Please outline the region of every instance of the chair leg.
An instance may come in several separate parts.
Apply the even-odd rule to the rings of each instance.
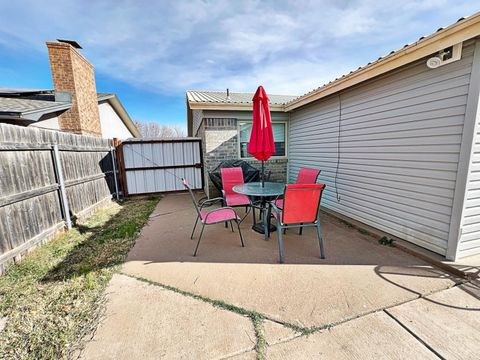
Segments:
[[[252,207],[250,206],[246,206],[245,211],[245,215],[241,218],[240,223],[242,223],[248,215],[251,210]]]
[[[222,202],[222,206],[225,207],[227,206],[225,199],[225,197]],[[225,228],[228,228],[228,221],[226,221],[225,224]]]
[[[198,214],[192,231],[191,236],[190,238],[193,239],[194,232],[196,228],[199,218]]]
[[[240,237],[242,247],[245,247],[243,238],[240,228],[240,221],[236,220],[238,221],[236,221],[238,230]]]
[[[303,229],[302,225],[299,229],[299,235],[302,235]],[[303,225],[303,223],[300,224]]]
[[[228,222],[230,222],[231,230],[233,233],[234,231],[232,221],[232,220]]]
[[[264,240],[268,240],[269,228],[269,224],[267,216],[268,209],[263,209],[261,213],[263,214],[263,220],[262,218],[264,230]]]
[[[283,230],[280,224],[277,224],[278,228],[277,237],[278,241],[279,253],[280,263],[284,264],[283,247]]]
[[[271,217],[271,207],[272,206],[268,205],[267,216],[267,237],[270,238],[270,227],[271,219],[270,221]]]
[[[320,249],[320,257],[321,259],[325,259],[325,255],[324,242],[323,235],[322,235],[320,223],[318,221],[317,228],[317,233]]]
[[[200,242],[202,237],[205,226],[204,222],[202,225],[202,227],[201,231],[200,236],[196,245],[196,246],[193,256],[196,256],[199,245]]]

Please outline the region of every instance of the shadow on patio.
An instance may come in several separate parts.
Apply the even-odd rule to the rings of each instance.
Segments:
[[[279,265],[276,233],[266,242],[260,234],[251,230],[251,214],[242,224],[242,232],[246,241],[246,247],[242,249],[237,232],[233,233],[222,224],[207,226],[196,258],[192,256],[198,233],[192,241],[189,237],[196,216],[188,195],[166,195],[160,202],[130,253],[123,268],[124,273],[196,293],[259,312],[271,319],[304,327],[317,326],[327,326],[408,301],[455,285],[460,281],[447,273],[395,248],[379,245],[375,239],[352,228],[326,213],[322,218],[322,226],[326,243],[326,259],[320,260],[318,245],[314,229],[304,229],[304,234],[300,237],[294,229],[288,231],[284,243],[286,265]]]

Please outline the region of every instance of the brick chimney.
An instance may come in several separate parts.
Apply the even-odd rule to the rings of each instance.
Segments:
[[[56,99],[60,101],[66,97],[71,97],[72,104],[71,108],[60,115],[59,120],[60,129],[64,131],[85,135],[101,136],[101,129],[96,88],[95,82],[93,65],[86,60],[77,50],[81,48],[75,41],[69,41],[59,40],[58,42],[46,42],[48,50],[51,70],[55,92]]]

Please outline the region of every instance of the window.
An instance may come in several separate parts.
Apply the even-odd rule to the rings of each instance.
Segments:
[[[275,148],[275,152],[273,156],[282,157],[286,156],[286,122],[272,122],[273,133]],[[248,142],[251,134],[252,122],[239,122],[239,134],[240,154],[240,158],[248,158],[253,157],[247,151]]]

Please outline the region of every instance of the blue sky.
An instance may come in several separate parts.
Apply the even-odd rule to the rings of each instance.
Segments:
[[[0,1],[0,86],[39,88],[52,88],[52,84],[45,41],[60,38],[75,39],[85,48],[81,52],[95,65],[97,88],[98,92],[116,92],[133,119],[185,126],[185,91],[189,89],[225,90],[253,92],[261,83],[269,93],[300,95],[360,66],[455,21],[460,17],[478,12],[480,7],[477,1],[347,1],[210,1],[206,0],[176,1],[79,1],[19,1]]]

